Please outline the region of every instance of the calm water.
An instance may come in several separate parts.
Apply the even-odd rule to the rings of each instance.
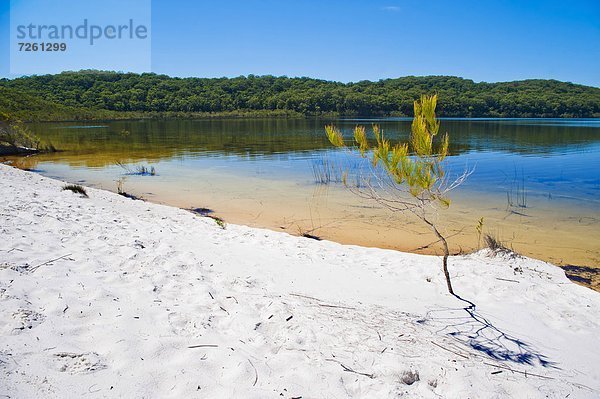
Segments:
[[[315,234],[343,242],[412,250],[433,241],[414,220],[390,216],[385,211],[355,197],[339,184],[317,185],[312,172],[324,163],[334,166],[333,178],[339,168],[356,168],[359,159],[331,147],[324,135],[323,125],[333,122],[349,134],[356,124],[380,123],[389,139],[406,139],[410,130],[410,119],[370,119],[320,120],[252,119],[248,120],[207,120],[121,121],[83,123],[49,123],[30,125],[33,132],[66,152],[28,158],[25,165],[46,175],[114,190],[118,179],[125,177],[125,189],[150,200],[185,207],[208,207],[229,221],[299,233],[311,230]],[[474,227],[481,216],[485,219],[485,230],[497,235],[520,252],[555,262],[600,266],[600,120],[518,119],[492,119],[480,120],[448,119],[442,121],[442,129],[450,134],[452,155],[448,160],[448,169],[457,175],[466,169],[473,171],[466,183],[453,193],[453,206],[439,218],[453,238],[455,250],[474,249],[478,244]],[[116,163],[128,165],[150,165],[156,168],[157,176],[133,176]]]

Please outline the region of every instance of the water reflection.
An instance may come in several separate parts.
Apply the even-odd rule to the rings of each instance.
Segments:
[[[219,155],[235,155],[243,157],[265,157],[285,153],[299,153],[331,148],[323,133],[323,125],[333,122],[349,135],[356,124],[380,124],[390,139],[404,139],[409,135],[411,121],[407,119],[359,120],[284,119],[254,119],[226,120],[211,120],[116,121],[103,124],[59,123],[30,125],[33,131],[58,147],[79,152],[112,153],[121,152],[127,154],[134,160],[138,157],[145,159],[160,159],[178,155],[213,152]],[[553,120],[460,120],[443,120],[442,129],[451,135],[451,150],[454,155],[476,151],[503,151],[511,153],[541,155],[562,154],[590,149],[597,149],[600,144],[600,122],[593,120],[572,120],[568,122]]]
[[[158,177],[127,176],[127,191],[154,201],[186,207],[207,207],[215,210],[227,220],[264,227],[309,230],[316,224],[325,237],[345,242],[410,250],[426,244],[426,234],[405,220],[392,220],[380,209],[359,202],[338,183],[323,188],[315,182],[315,166],[327,164],[357,170],[356,158],[332,147],[325,137],[323,125],[334,122],[349,138],[356,124],[380,124],[390,140],[407,139],[410,129],[411,119],[264,119],[162,120],[50,123],[32,124],[30,128],[44,140],[66,151],[20,159],[21,165],[50,176],[115,190],[115,184],[126,172],[117,163],[156,166]],[[518,119],[444,119],[441,129],[451,135],[451,155],[448,159],[449,173],[457,175],[468,169],[473,171],[468,180],[453,196],[454,204],[449,213],[450,229],[464,231],[455,237],[460,249],[472,248],[475,222],[481,217],[527,254],[560,263],[600,264],[600,229],[597,217],[600,211],[600,120]],[[398,233],[398,223],[402,223],[405,235]],[[377,220],[382,227],[374,229],[372,220]],[[518,206],[518,214],[510,210]]]
[[[182,170],[198,161],[196,166],[226,166],[242,173],[254,172],[270,174],[276,178],[310,179],[315,162],[348,163],[343,154],[331,147],[323,132],[323,125],[335,122],[349,138],[355,125],[376,123],[382,126],[387,137],[393,140],[405,140],[409,135],[411,120],[406,118],[389,119],[351,119],[333,120],[311,119],[249,119],[112,121],[103,123],[45,123],[31,125],[32,130],[45,140],[67,152],[41,156],[36,160],[65,164],[73,167],[102,168],[121,163],[176,163]],[[458,175],[465,169],[475,169],[464,188],[483,191],[505,191],[518,174],[526,179],[532,195],[576,198],[589,202],[596,202],[599,196],[600,180],[596,172],[600,167],[600,120],[522,119],[447,119],[442,121],[442,131],[447,131],[451,138],[449,169]]]

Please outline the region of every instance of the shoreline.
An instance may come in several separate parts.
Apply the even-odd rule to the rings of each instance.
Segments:
[[[26,119],[22,121],[27,124],[44,123],[67,123],[90,122],[127,121],[156,120],[166,120],[175,118],[187,120],[235,119],[260,119],[264,118],[275,119],[281,118],[290,119],[321,119],[326,120],[330,119],[349,120],[382,120],[386,119],[395,120],[412,120],[413,116],[405,115],[346,115],[334,113],[320,114],[289,114],[278,112],[269,112],[254,114],[250,112],[246,113],[242,112],[224,112],[218,113],[201,113],[188,115],[184,115],[164,113],[152,114],[153,113],[135,115],[131,116],[127,115],[123,118],[115,117],[120,115],[111,115],[110,117],[58,119]],[[555,120],[560,121],[571,120],[594,121],[600,120],[600,116],[594,117],[578,117],[568,116],[546,117],[542,116],[530,117],[500,117],[484,116],[480,117],[460,116],[449,116],[436,118],[441,121],[463,120],[470,121],[522,120]]]
[[[212,209],[213,214],[231,223],[283,232],[298,236],[305,232],[318,237],[340,243],[429,255],[439,254],[439,247],[430,244],[436,240],[431,231],[406,215],[393,215],[380,209],[371,202],[359,200],[342,187],[316,185],[311,190],[286,181],[261,179],[257,177],[242,178],[234,175],[219,174],[196,178],[212,188],[205,189],[192,182],[186,188],[152,179],[135,179],[128,181],[124,190],[149,202],[176,207],[187,210],[198,207]],[[483,245],[475,230],[477,218],[485,217],[486,227],[482,232],[491,234],[502,241],[504,245],[523,255],[551,263],[566,270],[575,282],[600,292],[600,272],[596,260],[597,249],[593,237],[593,226],[577,224],[571,221],[587,216],[582,207],[567,214],[555,206],[548,208],[543,205],[528,209],[527,215],[512,214],[498,207],[502,205],[493,195],[470,197],[463,193],[450,209],[443,212],[444,224],[448,236],[452,236],[450,248],[453,255],[477,252]],[[65,176],[42,170],[43,175],[116,192],[114,181],[101,177],[88,176],[84,173]],[[260,186],[261,190],[253,190],[252,186]],[[565,213],[564,217],[556,216]]]
[[[6,382],[0,392],[10,396],[60,396],[85,393],[93,397],[112,396],[294,397],[355,396],[390,397],[405,394],[421,397],[513,396],[544,397],[596,397],[600,392],[599,349],[596,344],[600,331],[600,294],[570,282],[559,267],[530,258],[493,255],[487,251],[450,257],[449,266],[457,293],[475,304],[489,325],[482,325],[463,309],[466,304],[447,294],[439,257],[311,240],[269,230],[233,225],[220,228],[215,221],[178,208],[128,199],[109,191],[87,188],[90,199],[62,190],[63,182],[0,164],[2,234],[0,272],[0,314],[6,325],[1,328],[0,369]]]

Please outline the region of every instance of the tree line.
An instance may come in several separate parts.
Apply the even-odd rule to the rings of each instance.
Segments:
[[[302,77],[298,78],[250,75],[231,78],[181,78],[149,73],[140,74],[97,71],[80,71],[0,80],[1,93],[5,98],[0,100],[0,107],[17,114],[26,113],[29,107],[40,115],[37,119],[58,119],[51,114],[71,115],[75,119],[91,119],[104,117],[227,114],[244,116],[277,114],[300,116],[338,115],[343,116],[412,116],[414,100],[424,93],[438,94],[441,100],[438,106],[439,115],[445,117],[600,117],[600,88],[552,80],[529,80],[494,83],[477,83],[471,80],[449,76],[404,77],[393,79],[344,83]]]

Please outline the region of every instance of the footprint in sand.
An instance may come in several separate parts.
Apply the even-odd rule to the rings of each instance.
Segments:
[[[6,287],[0,286],[0,300],[10,299],[14,297],[8,294],[7,293],[8,288]]]
[[[12,356],[10,352],[4,350],[0,350],[0,369],[4,369],[4,370],[8,369],[10,356]]]
[[[15,321],[14,330],[15,331],[19,332],[27,329],[31,329],[36,326],[43,322],[45,316],[40,313],[27,309],[20,308],[11,315]]]
[[[210,316],[205,320],[200,320],[184,313],[178,312],[173,312],[168,314],[168,321],[174,334],[184,336],[200,336],[202,331],[210,327],[210,324],[212,320],[212,316]]]
[[[15,271],[21,274],[27,273],[30,266],[26,264],[24,265],[20,265],[8,263],[4,262],[5,263],[0,263],[0,269],[10,269]]]
[[[81,354],[65,352],[60,352],[55,354],[54,355],[54,360],[58,367],[59,371],[71,374],[79,374],[88,373],[103,369],[107,367],[102,361],[101,357],[97,353],[93,352],[81,353]]]

